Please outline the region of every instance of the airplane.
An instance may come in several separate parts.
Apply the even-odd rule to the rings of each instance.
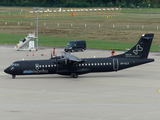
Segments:
[[[152,62],[155,60],[150,58],[148,58],[148,56],[152,42],[154,35],[155,34],[150,33],[144,34],[140,37],[140,39],[136,45],[126,52],[121,54],[108,57],[98,58],[79,58],[67,52],[62,52],[61,56],[50,57],[52,58],[45,60],[24,60],[13,62],[9,67],[4,70],[5,73],[10,74],[11,74],[13,79],[18,75],[25,75],[46,74],[51,74],[68,75],[74,78],[77,78],[79,74],[80,75],[88,73],[101,72],[108,72],[117,71],[135,66],[147,63]]]

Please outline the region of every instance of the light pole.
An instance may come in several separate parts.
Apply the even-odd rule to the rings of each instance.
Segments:
[[[38,14],[39,10],[40,10],[44,8],[35,7],[34,8],[36,11],[36,50],[38,50]]]

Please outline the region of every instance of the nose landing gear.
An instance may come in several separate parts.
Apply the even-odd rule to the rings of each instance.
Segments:
[[[16,75],[12,75],[12,79],[15,79]]]

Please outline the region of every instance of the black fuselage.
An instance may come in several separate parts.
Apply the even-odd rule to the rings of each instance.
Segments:
[[[10,66],[4,70],[7,73],[13,75],[21,75],[40,74],[54,74],[67,75],[71,75],[72,73],[79,74],[77,75],[93,72],[107,72],[116,71],[131,67],[146,63],[154,61],[154,59],[150,59],[124,58],[108,57],[110,58],[87,58],[81,59],[85,61],[86,62],[78,63],[67,63],[67,65],[63,64],[58,64],[56,63],[56,59],[42,60],[27,60],[17,61],[15,62]]]

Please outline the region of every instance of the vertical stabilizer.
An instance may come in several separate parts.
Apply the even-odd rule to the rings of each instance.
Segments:
[[[152,42],[154,35],[155,34],[149,33],[147,34],[143,34],[138,42],[135,46],[125,53],[120,55],[115,56],[118,57],[127,57],[130,58],[128,57],[137,58],[147,58],[149,53]]]

